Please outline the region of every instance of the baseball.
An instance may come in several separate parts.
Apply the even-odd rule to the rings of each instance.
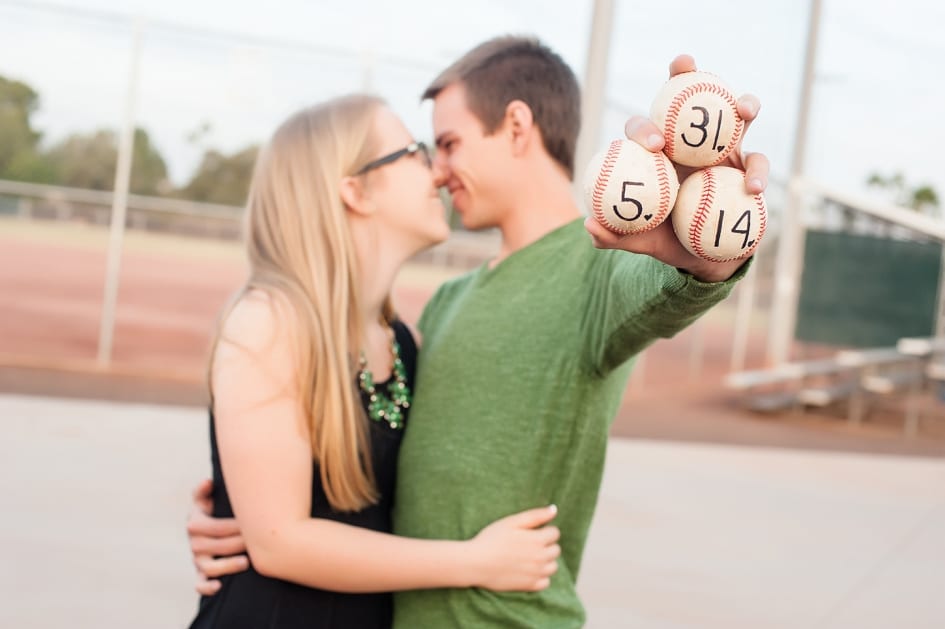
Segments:
[[[692,254],[712,262],[724,262],[746,258],[754,252],[765,232],[767,212],[764,197],[760,194],[749,194],[745,189],[745,173],[735,168],[718,166],[697,171],[685,179],[680,187],[675,206],[671,214],[674,231],[681,242]]]
[[[704,167],[718,165],[736,148],[744,129],[744,123],[736,108],[737,99],[731,90],[716,76],[705,72],[692,71],[677,75],[668,80],[659,91],[651,106],[651,119],[663,132],[665,143],[664,152],[674,163],[695,167]]]
[[[664,221],[672,209],[679,186],[677,175],[669,159],[662,152],[652,153],[633,141],[614,139],[606,150],[600,152],[589,163],[584,175],[584,191],[587,207],[599,222],[612,232],[619,234],[636,234],[652,229]]]

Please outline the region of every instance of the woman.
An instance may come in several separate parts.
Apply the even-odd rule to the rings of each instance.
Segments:
[[[554,515],[554,507],[531,510],[495,522],[474,538],[464,542],[408,539],[391,535],[390,513],[398,447],[407,422],[417,347],[410,330],[394,315],[389,292],[400,265],[419,251],[445,239],[449,235],[425,146],[413,141],[402,122],[378,99],[356,94],[301,111],[286,121],[259,155],[246,211],[250,277],[224,316],[211,359],[211,444],[214,478],[214,516],[237,518],[252,564],[247,571],[224,577],[220,593],[203,599],[192,627],[389,627],[391,620],[391,590],[475,586],[499,590],[537,590],[547,586],[558,556],[557,529],[545,525]]]

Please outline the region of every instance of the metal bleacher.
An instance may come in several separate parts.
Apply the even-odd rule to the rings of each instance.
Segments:
[[[821,408],[837,404],[846,404],[847,419],[852,425],[863,422],[872,404],[881,398],[897,400],[903,409],[905,435],[912,436],[917,434],[923,409],[923,395],[934,382],[945,382],[945,337],[903,338],[893,347],[838,351],[830,357],[786,363],[770,368],[729,373],[725,381],[726,387],[744,393],[744,403],[750,409],[761,412],[804,412],[808,409]]]

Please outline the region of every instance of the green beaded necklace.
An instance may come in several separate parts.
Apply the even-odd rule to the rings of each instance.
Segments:
[[[404,425],[404,413],[410,405],[411,399],[411,393],[406,381],[406,371],[400,356],[400,347],[396,340],[393,329],[389,327],[393,360],[393,380],[387,387],[388,396],[376,389],[372,374],[367,368],[367,361],[363,351],[360,355],[358,379],[360,389],[368,395],[369,401],[367,414],[371,420],[377,421],[385,420],[392,429],[402,429]]]

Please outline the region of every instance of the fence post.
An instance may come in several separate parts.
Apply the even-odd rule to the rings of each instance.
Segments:
[[[143,21],[139,19],[134,22],[133,41],[124,122],[121,133],[112,204],[112,211],[101,323],[97,358],[100,366],[106,366],[111,362],[115,321],[115,312],[121,264],[121,257],[130,182],[135,130],[135,115],[141,46],[144,28]]]

